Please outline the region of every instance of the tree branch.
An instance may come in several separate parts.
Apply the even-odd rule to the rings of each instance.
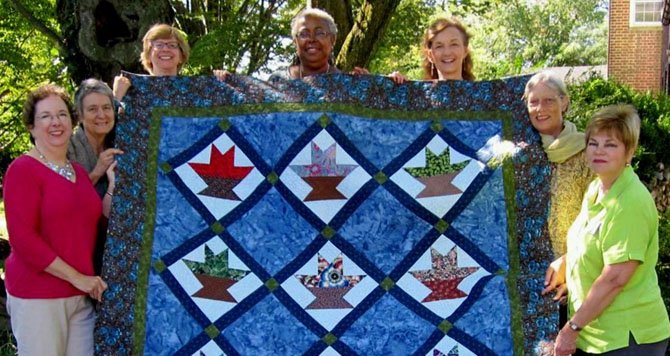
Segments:
[[[59,47],[59,49],[63,49],[65,47],[63,38],[58,35],[55,31],[48,27],[41,21],[33,15],[33,13],[23,5],[20,1],[16,0],[9,0],[10,5],[36,29],[42,33]]]

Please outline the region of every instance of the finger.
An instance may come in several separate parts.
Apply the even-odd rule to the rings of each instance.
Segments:
[[[545,273],[544,285],[547,286],[549,285],[555,272],[553,268],[551,267],[552,266],[548,267]]]
[[[555,297],[553,298],[558,301],[562,298],[566,296],[567,296],[567,285],[564,284],[558,287]]]
[[[541,295],[543,295],[543,296],[550,293],[556,289],[556,286],[552,285],[550,285],[546,287],[541,291]]]

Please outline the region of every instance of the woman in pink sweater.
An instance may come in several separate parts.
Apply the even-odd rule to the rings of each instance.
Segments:
[[[108,285],[93,273],[93,256],[97,225],[103,211],[108,212],[114,187],[113,163],[107,174],[110,182],[107,193],[101,202],[85,170],[80,165],[67,161],[66,154],[75,121],[69,97],[63,88],[52,85],[45,85],[30,93],[24,107],[23,118],[35,147],[11,163],[4,177],[4,199],[11,252],[5,263],[6,272],[7,304],[13,332],[17,339],[19,355],[92,355],[93,351],[94,312],[90,298],[100,301]]]

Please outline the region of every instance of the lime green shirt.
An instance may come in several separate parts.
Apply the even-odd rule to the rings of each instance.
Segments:
[[[601,353],[627,347],[629,331],[640,344],[659,342],[670,337],[670,322],[661,296],[655,269],[658,257],[658,216],[653,198],[630,167],[626,167],[600,202],[595,202],[602,182],[598,179],[591,183],[584,197],[580,213],[568,233],[566,261],[566,277],[569,294],[569,312],[571,316],[580,308],[594,282],[601,274],[605,266],[634,260],[641,261],[630,280],[608,307],[579,333],[577,348],[589,353]]]

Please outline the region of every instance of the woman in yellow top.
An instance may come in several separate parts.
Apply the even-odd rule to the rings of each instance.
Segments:
[[[543,293],[558,289],[559,296],[566,291],[560,285],[567,285],[570,320],[559,332],[554,347],[555,355],[586,355],[591,354],[660,356],[665,354],[670,336],[670,322],[660,293],[655,267],[658,257],[658,217],[653,198],[630,167],[630,163],[639,140],[640,120],[633,107],[628,105],[607,106],[596,113],[586,129],[586,161],[598,177],[591,183],[583,200],[581,211],[568,232],[567,254],[555,262],[559,267],[557,271],[550,269],[547,276],[548,284]]]
[[[531,77],[526,85],[524,95],[531,123],[540,134],[543,146],[552,167],[551,194],[551,202],[548,222],[550,238],[555,259],[565,254],[565,242],[568,229],[578,214],[583,196],[589,184],[595,176],[586,163],[584,134],[578,131],[574,123],[564,120],[563,116],[569,107],[570,100],[564,80],[548,72],[540,72]]]
[[[553,254],[552,261],[566,253],[566,239],[567,231],[579,212],[583,196],[594,175],[586,163],[584,150],[585,146],[584,134],[578,131],[573,123],[566,120],[562,117],[569,107],[570,100],[564,80],[548,72],[540,72],[531,77],[525,88],[524,96],[532,125],[540,134],[544,150],[551,164],[552,173],[550,184],[551,203],[548,219],[548,230]],[[558,330],[567,322],[567,307],[565,298],[554,298],[560,302]]]

